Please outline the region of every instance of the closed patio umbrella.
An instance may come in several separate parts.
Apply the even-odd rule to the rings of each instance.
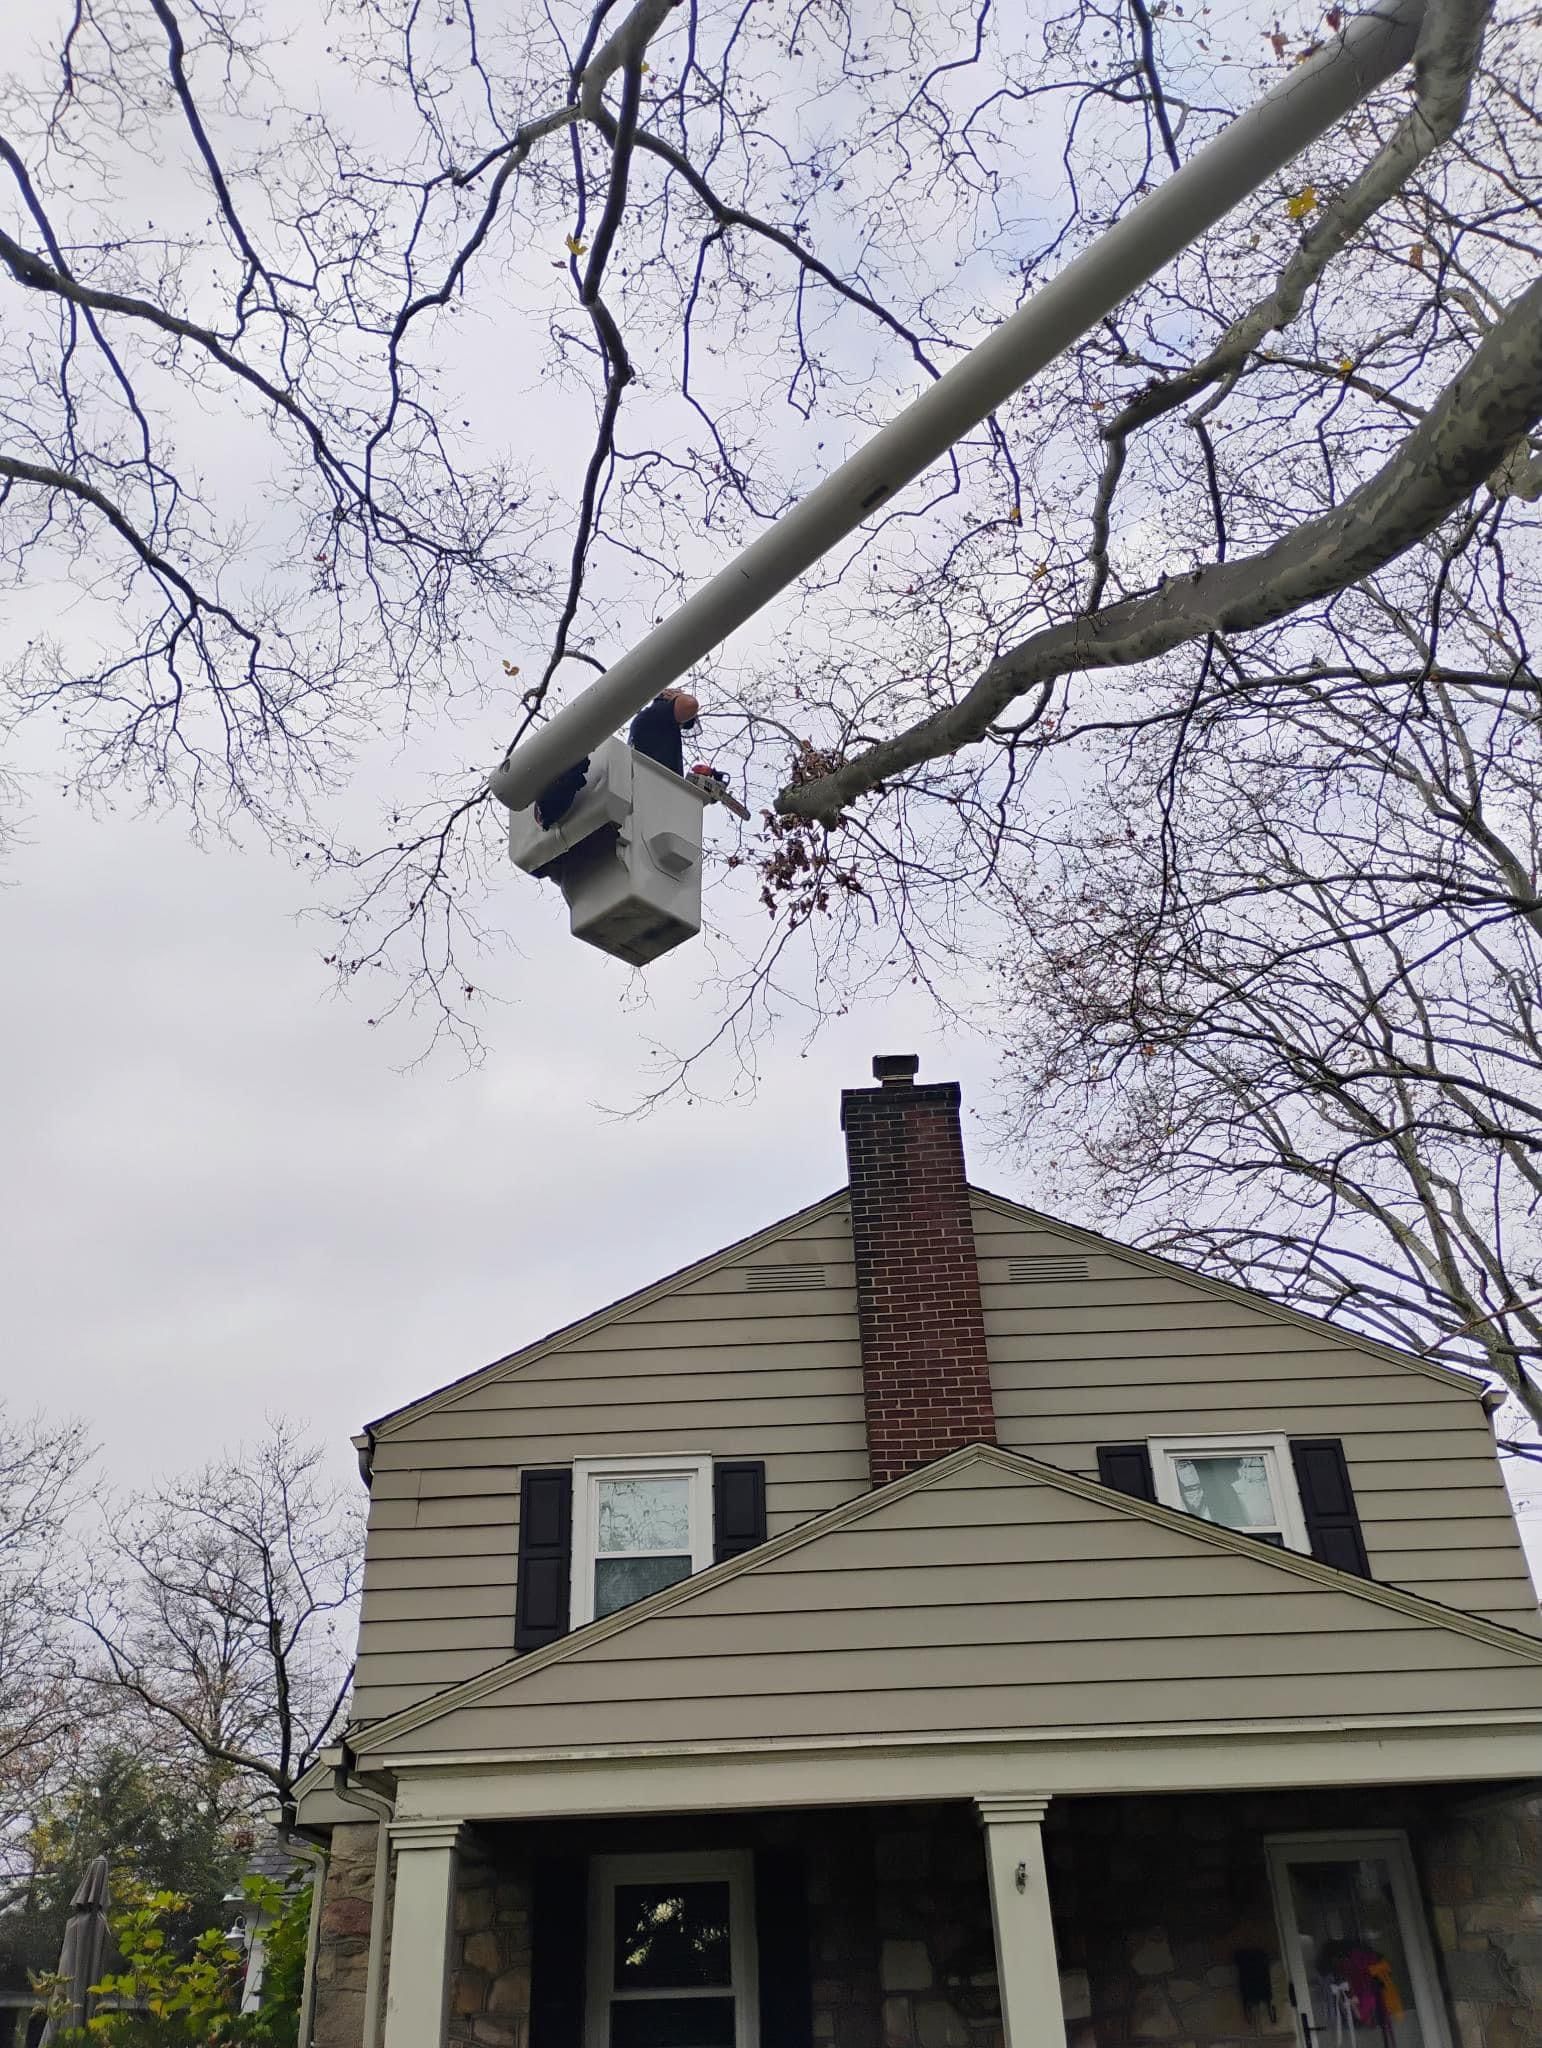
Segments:
[[[108,1860],[104,1855],[94,1858],[74,1895],[61,1949],[58,1970],[66,2003],[62,2012],[47,2023],[38,2048],[46,2048],[65,2030],[84,2027],[96,2002],[89,1997],[90,1987],[101,1980],[108,1950]]]

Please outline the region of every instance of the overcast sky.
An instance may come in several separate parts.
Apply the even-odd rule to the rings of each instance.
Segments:
[[[983,1100],[988,1069],[973,1045],[939,1045],[920,1006],[842,1020],[804,1057],[796,1041],[769,1044],[754,1099],[668,1107],[634,1122],[607,1113],[646,1088],[650,1045],[701,1030],[700,947],[649,971],[650,1004],[639,1009],[631,973],[567,938],[556,901],[510,870],[507,887],[530,896],[519,977],[532,994],[491,1017],[486,1063],[468,1074],[453,1057],[398,1071],[419,1034],[368,1028],[365,1005],[330,998],[320,935],[294,920],[304,894],[292,871],[263,853],[195,850],[172,823],[90,817],[36,795],[33,825],[0,898],[7,995],[0,1021],[0,1120],[6,1133],[0,1268],[10,1389],[57,1412],[92,1412],[120,1479],[196,1460],[282,1409],[306,1420],[351,1464],[348,1438],[365,1420],[827,1192],[844,1179],[837,1090],[867,1081],[873,1051],[919,1049],[933,1078],[960,1077]]]
[[[979,1044],[956,1032],[943,1044],[925,1002],[886,1001],[833,1023],[808,1051],[797,1027],[758,1046],[758,1087],[735,1097],[732,1058],[709,1070],[714,1099],[617,1118],[650,1090],[653,1046],[695,1047],[719,1014],[706,944],[688,946],[640,976],[570,939],[558,892],[507,869],[489,913],[515,936],[477,966],[477,981],[513,999],[484,1013],[486,1060],[470,1072],[452,1050],[412,1067],[428,1036],[420,1022],[366,1023],[387,988],[330,993],[329,928],[303,912],[309,880],[258,845],[194,847],[175,818],[91,815],[60,795],[48,731],[25,736],[24,841],[0,867],[0,1126],[5,1134],[0,1265],[8,1391],[56,1412],[94,1415],[112,1478],[127,1483],[205,1458],[282,1410],[308,1423],[353,1471],[349,1437],[366,1421],[825,1193],[844,1179],[837,1092],[868,1080],[874,1051],[918,1050],[933,1078],[958,1077],[983,1104],[991,1068]],[[482,288],[536,303],[530,334],[477,300],[451,331],[454,377],[480,433],[543,473],[567,479],[592,427],[589,396],[554,387],[539,336],[552,250],[532,248],[525,282],[494,269]],[[507,740],[508,711],[464,708],[365,759],[327,817],[377,845],[382,814],[444,772],[464,781]],[[205,482],[251,510],[250,552],[272,554],[279,529],[247,484],[267,434],[205,405],[186,422]],[[6,594],[0,643],[70,626],[112,634],[79,573],[64,587]],[[128,212],[165,226],[204,202],[173,162],[134,156],[118,168]],[[53,79],[63,0],[20,0],[40,79]],[[330,33],[303,7],[290,13],[299,38]],[[540,651],[514,640],[506,651],[531,671]],[[356,129],[372,116],[351,94],[345,116]],[[712,534],[700,543],[703,570],[720,559]],[[270,27],[286,0],[266,0]]]

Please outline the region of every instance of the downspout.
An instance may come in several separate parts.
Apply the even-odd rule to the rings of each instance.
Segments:
[[[378,2048],[383,1984],[386,1905],[390,1873],[390,1841],[387,1824],[395,1812],[391,1802],[380,1795],[348,1785],[354,1755],[345,1742],[342,1761],[333,1771],[333,1790],[337,1797],[374,1814],[378,1825],[371,1902],[370,1927],[361,2048]],[[310,2048],[308,2037],[301,2033],[301,2048]]]
[[[327,1850],[318,1845],[292,1840],[290,1846],[295,1854],[312,1863],[312,1895],[308,1917],[307,1936],[297,2034],[298,2048],[311,2048],[314,2023],[315,1977],[323,1899],[329,1859]]]

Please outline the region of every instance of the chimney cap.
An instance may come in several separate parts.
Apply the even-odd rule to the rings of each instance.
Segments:
[[[876,1055],[872,1062],[873,1075],[883,1086],[909,1085],[914,1079],[920,1064],[919,1056],[912,1054]]]

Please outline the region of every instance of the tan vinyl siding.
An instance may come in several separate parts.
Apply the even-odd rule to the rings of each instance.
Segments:
[[[1095,1478],[1097,1445],[1232,1431],[1341,1438],[1375,1578],[1518,1626],[1535,1626],[1537,1602],[1487,1421],[1474,1396],[1334,1334],[1273,1315],[1249,1302],[1027,1223],[990,1198],[976,1196],[974,1218],[1001,1445]],[[1071,1252],[1088,1257],[1088,1279],[1072,1284],[1031,1285],[1009,1279],[1010,1259]]]
[[[504,1373],[481,1377],[382,1437],[376,1446],[355,1703],[359,1720],[390,1713],[512,1655],[520,1468],[621,1454],[763,1458],[767,1469],[768,1534],[775,1535],[865,1491],[868,1483],[850,1234],[843,1204],[834,1204],[769,1244],[551,1348]],[[744,1268],[819,1265],[825,1285],[805,1291],[751,1292]]]
[[[867,1489],[853,1260],[845,1202],[835,1199],[720,1263],[462,1385],[385,1427],[376,1448],[355,1712],[363,1719],[389,1713],[512,1655],[519,1469],[614,1454],[754,1457],[766,1460],[769,1534],[778,1535]],[[990,1196],[976,1195],[974,1214],[999,1434],[1002,1445],[1093,1478],[1098,1444],[1237,1430],[1342,1438],[1375,1575],[1438,1600],[1525,1627],[1536,1626],[1535,1598],[1485,1418],[1472,1396],[1365,1347],[1036,1222]],[[751,1291],[746,1267],[818,1265],[826,1284],[804,1291]],[[1085,1281],[1012,1280],[1011,1260],[1067,1255],[1088,1261]]]
[[[1523,1651],[1477,1640],[1133,1511],[1081,1497],[1050,1479],[975,1458],[783,1553],[764,1558],[539,1666],[517,1667],[508,1684],[390,1741],[390,1754],[560,1750],[698,1740],[883,1737],[1237,1722],[1274,1723],[1385,1712],[1388,1676],[1396,1675],[1400,1717],[1542,1706],[1542,1665]]]

